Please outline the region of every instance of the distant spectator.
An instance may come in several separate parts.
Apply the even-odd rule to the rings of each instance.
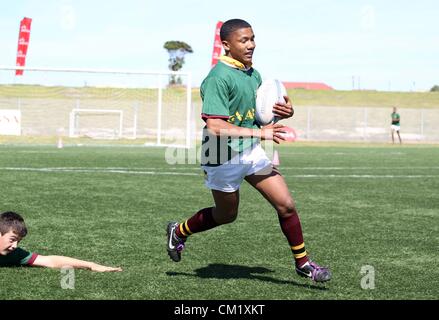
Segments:
[[[396,132],[398,136],[400,144],[402,143],[402,141],[400,135],[400,116],[397,112],[397,108],[395,107],[393,107],[393,111],[391,115],[391,131],[392,143],[394,143],[394,133]]]

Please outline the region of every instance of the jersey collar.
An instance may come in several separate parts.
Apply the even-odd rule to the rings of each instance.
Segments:
[[[219,57],[219,60],[229,66],[235,68],[246,71],[250,69],[251,67],[251,65],[247,68],[244,64],[237,60],[227,56],[224,55]]]

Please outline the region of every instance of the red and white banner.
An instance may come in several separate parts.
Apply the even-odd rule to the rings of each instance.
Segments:
[[[21,20],[19,32],[18,43],[17,55],[16,62],[16,66],[20,66],[24,67],[25,65],[25,61],[29,43],[31,26],[32,19],[30,18],[26,18],[26,17]],[[23,75],[23,70],[16,70],[16,75]]]
[[[222,43],[220,37],[220,31],[221,27],[223,24],[223,22],[219,21],[216,26],[214,42],[211,66],[212,68],[217,64],[219,56],[221,55],[222,49]]]

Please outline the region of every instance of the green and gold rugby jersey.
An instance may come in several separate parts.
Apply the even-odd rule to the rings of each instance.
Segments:
[[[29,252],[25,250],[20,248],[16,248],[16,249],[7,255],[3,256],[4,255],[0,255],[0,267],[9,266],[11,266],[32,265],[38,255],[35,253]]]
[[[215,118],[222,119],[236,126],[250,128],[259,128],[255,118],[256,92],[262,81],[259,72],[252,68],[245,68],[243,64],[236,60],[223,56],[220,61],[210,72],[201,85],[200,91],[203,103],[202,108],[202,117],[204,121],[210,118]],[[205,126],[203,130],[202,154],[201,165],[208,165],[212,166],[219,165],[230,159],[235,155],[240,153],[259,142],[259,138],[243,138],[219,137],[209,134]]]
[[[399,126],[400,124],[400,115],[398,113],[394,112],[391,115],[392,121],[392,125],[396,125]]]

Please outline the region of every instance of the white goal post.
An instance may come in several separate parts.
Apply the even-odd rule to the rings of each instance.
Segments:
[[[104,115],[107,114],[115,114],[118,118],[118,126],[117,134],[109,135],[112,137],[122,138],[123,122],[123,110],[116,110],[94,109],[74,109],[70,112],[69,119],[69,137],[80,137],[81,135],[80,121],[79,116],[82,114],[93,114],[91,115],[100,114]],[[98,132],[104,130],[101,128],[94,128],[90,134],[91,135],[95,134],[98,138],[103,136]]]
[[[81,136],[78,131],[81,127],[81,121],[96,115],[96,130],[103,122],[103,127],[115,131],[115,144],[132,144],[150,146],[168,146],[188,148],[194,145],[195,122],[192,101],[192,91],[191,74],[187,72],[156,72],[108,69],[80,69],[60,68],[0,66],[0,109],[17,110],[21,112],[23,120],[21,136],[55,136],[60,132],[74,139],[83,139],[76,144],[88,144],[87,136]],[[15,70],[23,70],[23,75],[15,76]],[[92,144],[100,143],[95,140]],[[168,81],[172,78],[174,82]]]

